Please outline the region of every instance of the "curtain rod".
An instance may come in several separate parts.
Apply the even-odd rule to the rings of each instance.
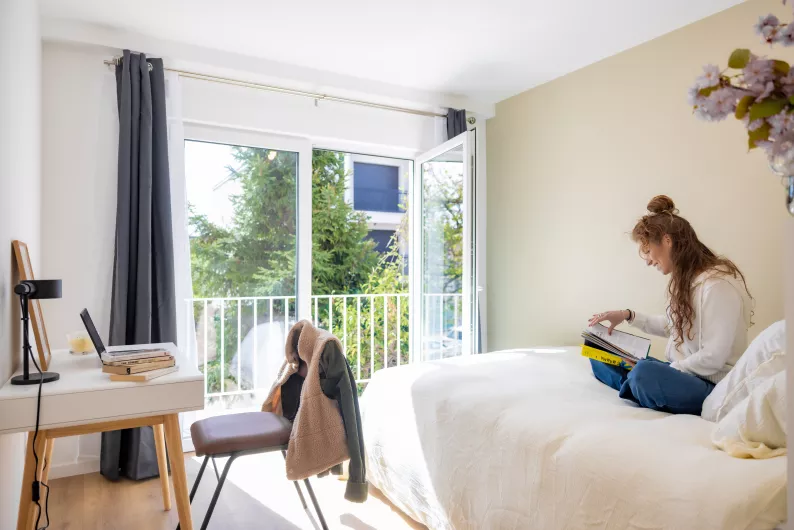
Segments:
[[[335,96],[276,86],[205,74],[170,68],[164,68],[164,70],[177,73],[182,77],[237,86],[306,97],[316,100],[332,101],[390,111],[406,113],[420,116],[446,118],[445,114],[377,103]],[[104,61],[104,65],[113,66],[120,64],[121,56],[113,59]]]

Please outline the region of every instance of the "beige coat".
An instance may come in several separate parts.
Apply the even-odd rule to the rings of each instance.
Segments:
[[[289,441],[286,460],[288,480],[300,480],[325,472],[349,458],[344,424],[336,401],[327,397],[321,389],[319,361],[328,341],[335,341],[341,351],[339,340],[327,331],[313,327],[311,322],[305,320],[294,324],[287,337],[285,353],[286,358],[281,370],[262,407],[263,411],[283,414],[281,394],[281,388],[291,376],[299,371],[301,359],[306,363],[307,369],[300,396],[300,405],[294,421]]]

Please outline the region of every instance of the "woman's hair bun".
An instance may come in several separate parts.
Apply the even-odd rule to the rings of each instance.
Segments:
[[[668,213],[676,214],[678,212],[672,199],[665,195],[659,195],[650,200],[647,206],[648,211],[653,214]]]

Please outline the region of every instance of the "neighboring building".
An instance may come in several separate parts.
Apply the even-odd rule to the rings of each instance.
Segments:
[[[355,210],[365,212],[368,217],[369,237],[376,242],[378,252],[385,252],[391,239],[400,226],[406,214],[411,165],[410,161],[355,154],[345,154],[345,165],[348,175],[346,186],[346,201],[354,206]],[[407,242],[401,241],[401,251],[405,257],[408,253]]]

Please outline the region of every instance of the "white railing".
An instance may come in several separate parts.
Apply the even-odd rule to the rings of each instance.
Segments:
[[[289,329],[296,322],[296,298],[292,296],[196,298],[186,300],[187,312],[187,337],[204,374],[206,397],[245,395],[269,389],[284,359],[284,346]],[[357,383],[367,383],[376,370],[411,362],[409,347],[409,295],[405,293],[383,294],[323,295],[312,296],[310,308],[312,322],[338,336],[342,342]],[[428,342],[423,348],[433,350],[430,359],[458,354],[448,344],[458,342],[462,307],[460,294],[427,294],[425,300],[427,317],[423,325]]]

